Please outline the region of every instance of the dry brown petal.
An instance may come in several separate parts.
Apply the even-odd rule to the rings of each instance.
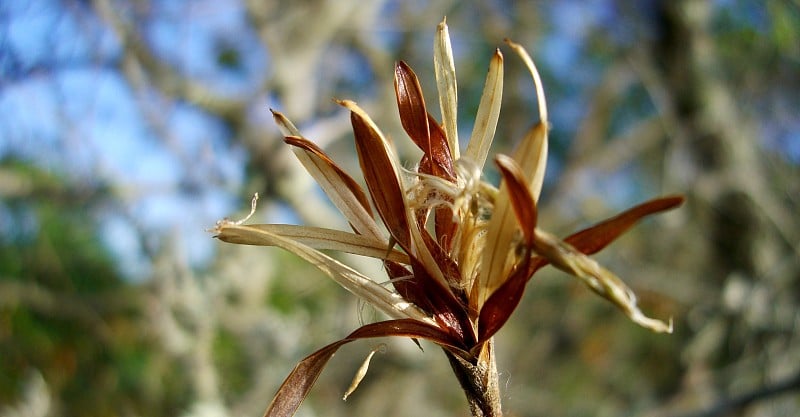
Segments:
[[[412,253],[411,246],[411,235],[407,217],[404,190],[395,163],[395,159],[387,141],[366,114],[349,107],[351,111],[351,121],[354,133],[357,152],[362,172],[371,196],[381,218],[392,236],[407,252]],[[343,102],[346,107],[349,103],[356,104],[351,102]]]
[[[397,102],[402,126],[412,140],[424,151],[426,155],[430,155],[430,142],[427,112],[420,84],[413,70],[404,62],[400,61],[395,66],[395,77],[394,82]]]

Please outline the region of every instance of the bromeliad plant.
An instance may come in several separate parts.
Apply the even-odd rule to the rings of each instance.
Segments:
[[[524,289],[535,272],[549,264],[582,280],[589,288],[621,309],[631,320],[656,332],[671,332],[672,324],[649,318],[638,309],[635,295],[619,278],[589,257],[609,244],[641,218],[679,206],[684,199],[676,196],[651,200],[561,240],[537,225],[537,204],[545,172],[548,133],[547,110],[540,78],[530,57],[520,45],[507,41],[510,48],[523,60],[533,76],[539,107],[539,120],[525,136],[511,156],[499,154],[493,158],[502,178],[498,189],[483,179],[482,173],[498,120],[503,86],[503,57],[499,50],[493,55],[471,137],[463,155],[458,149],[456,78],[447,26],[444,21],[437,28],[434,59],[442,125],[428,113],[416,75],[404,61],[395,65],[395,90],[403,129],[424,154],[413,172],[402,168],[393,145],[355,101],[338,101],[350,111],[357,153],[367,192],[314,143],[304,137],[282,113],[272,111],[275,119],[298,158],[353,228],[351,232],[304,226],[219,221],[215,228],[216,236],[224,242],[282,247],[311,263],[344,287],[390,318],[361,326],[346,337],[324,347],[302,360],[286,378],[267,409],[265,416],[293,416],[328,361],[341,346],[358,339],[394,336],[428,340],[442,348],[467,397],[473,416],[498,416],[502,415],[492,337],[505,324],[521,300]],[[390,285],[362,274],[321,251],[334,250],[382,259]],[[370,199],[383,226],[376,221]]]

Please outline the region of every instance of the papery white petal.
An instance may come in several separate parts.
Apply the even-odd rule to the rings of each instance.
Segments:
[[[503,80],[503,57],[498,49],[491,60],[487,77],[478,110],[470,141],[464,155],[482,170],[488,155],[494,136],[499,116],[502,98]]]
[[[306,170],[315,180],[332,202],[353,227],[360,233],[378,239],[387,241],[374,219],[367,211],[331,166],[313,153],[296,147],[292,147],[293,152]],[[273,111],[274,119],[282,132],[286,136],[302,136],[293,123],[280,112]]]
[[[424,312],[395,293],[348,266],[317,250],[292,239],[284,237],[267,230],[238,225],[231,222],[221,221],[214,230],[219,236],[228,233],[234,233],[240,236],[249,236],[249,239],[282,248],[299,256],[326,274],[343,287],[377,309],[392,318],[410,318],[433,323]]]
[[[362,235],[332,229],[304,226],[280,224],[252,224],[234,228],[225,228],[222,234],[218,236],[221,240],[232,243],[253,245],[270,246],[274,244],[274,239],[264,239],[264,235],[257,233],[252,233],[250,229],[254,229],[287,238],[315,249],[326,250],[332,250],[375,258],[389,260],[405,264],[409,263],[408,255],[400,251],[389,248],[387,242]]]
[[[444,19],[437,27],[436,37],[434,45],[434,65],[443,126],[447,136],[453,159],[456,160],[459,158],[459,147],[457,125],[457,82],[451,44],[446,19]]]

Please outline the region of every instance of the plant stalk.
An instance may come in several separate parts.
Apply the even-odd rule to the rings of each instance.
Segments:
[[[467,398],[470,408],[473,417],[502,417],[497,368],[493,348],[493,339],[489,339],[474,362],[463,358],[446,350],[445,351],[451,366]]]

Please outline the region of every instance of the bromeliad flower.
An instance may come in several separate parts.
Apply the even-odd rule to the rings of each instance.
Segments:
[[[524,137],[512,155],[498,155],[493,159],[502,176],[499,189],[481,177],[498,120],[503,86],[503,57],[499,50],[493,56],[470,140],[462,155],[459,151],[456,125],[457,101],[455,72],[447,27],[444,21],[437,28],[434,58],[442,125],[428,113],[416,75],[404,61],[395,65],[395,90],[403,129],[424,154],[413,171],[402,168],[392,143],[354,101],[339,101],[351,114],[355,143],[367,193],[317,145],[305,138],[282,113],[272,112],[294,153],[350,224],[352,231],[278,224],[250,225],[224,220],[215,227],[216,236],[225,242],[282,247],[308,261],[351,292],[390,318],[362,326],[341,340],[328,345],[302,360],[283,382],[266,412],[266,416],[289,416],[294,413],[335,351],[345,344],[359,339],[392,336],[427,340],[443,348],[476,416],[501,416],[492,337],[504,325],[518,305],[526,285],[536,271],[549,264],[580,279],[592,290],[613,303],[635,322],[657,332],[671,332],[671,324],[646,317],[637,306],[635,295],[620,279],[588,256],[602,249],[645,216],[677,207],[684,199],[676,196],[651,200],[561,240],[537,225],[537,205],[546,166],[548,123],[543,89],[535,66],[523,47],[507,40],[507,44],[524,61],[533,78],[539,106],[539,121]],[[391,286],[364,275],[321,251],[333,250],[382,259]],[[373,204],[382,225],[373,216]]]

